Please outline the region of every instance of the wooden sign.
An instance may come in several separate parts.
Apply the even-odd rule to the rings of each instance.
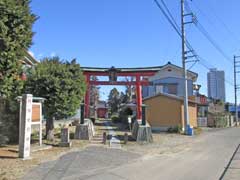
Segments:
[[[36,122],[34,123],[39,122],[40,124],[41,116],[41,103],[35,103],[35,101],[32,105],[32,122]]]

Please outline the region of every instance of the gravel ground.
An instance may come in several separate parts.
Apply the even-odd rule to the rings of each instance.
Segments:
[[[156,134],[155,132],[153,135],[153,143],[147,144],[139,144],[134,142],[130,142],[125,146],[122,147],[125,149],[131,152],[133,151],[139,153],[147,155],[151,155],[151,156],[164,154],[169,153],[176,153],[185,150],[187,150],[190,145],[199,138],[197,137],[199,136],[191,137],[187,136],[178,134],[160,133]]]
[[[27,160],[22,160],[18,158],[17,146],[8,146],[4,148],[0,148],[0,180],[13,180],[21,178],[24,174],[32,168],[37,166],[44,162],[58,159],[59,157],[69,152],[74,151],[78,151],[86,147],[87,143],[86,141],[75,141],[74,139],[73,144],[73,148],[69,149],[71,148],[54,147],[50,149],[33,152],[31,154],[31,159]]]
[[[73,179],[71,180],[80,179],[88,179],[95,175],[103,172],[109,169],[113,168],[118,167],[129,162],[132,162],[140,157],[139,154],[127,152],[119,149],[113,149],[95,146],[91,146],[81,151],[68,153],[57,160],[41,164],[41,165],[35,168],[30,172],[22,179],[27,180],[32,180],[32,177],[35,177],[34,180],[45,180]]]
[[[122,151],[116,150],[107,150],[108,148],[93,149],[98,153],[93,153],[93,150],[91,148],[86,150],[82,154],[87,156],[90,155],[89,158],[84,158],[80,154],[81,163],[88,162],[92,162],[92,160],[97,160],[101,165],[95,169],[101,169],[102,166],[116,166],[119,161],[119,165],[124,162],[128,161],[127,153],[131,159],[135,159],[137,155],[141,154],[142,158],[152,157],[164,154],[178,153],[182,151],[186,150],[195,143],[201,141],[201,137],[208,133],[210,131],[215,131],[217,130],[208,129],[203,131],[203,133],[197,136],[191,137],[178,134],[160,133],[153,133],[154,142],[150,144],[139,144],[134,141],[129,141],[127,145],[122,144]],[[52,149],[33,152],[31,156],[32,159],[23,161],[23,160],[17,158],[17,146],[9,146],[6,148],[0,148],[0,180],[5,180],[18,179],[24,175],[28,171],[31,173],[30,169],[39,165],[39,167],[43,167],[47,164],[44,162],[51,161],[48,166],[54,166],[54,163],[59,162],[63,162],[62,160],[66,156],[60,157],[63,155],[72,151],[80,151],[89,144],[85,141],[73,140],[73,148],[67,148],[53,147]],[[120,140],[123,136],[126,131],[130,134],[127,130],[123,130],[119,127],[115,127],[115,133],[120,136]],[[97,131],[101,132],[105,130],[105,127],[100,123],[96,127]],[[70,157],[77,159],[78,153],[71,153]],[[77,172],[77,168],[82,169],[80,163],[79,166],[75,168]],[[93,163],[90,163],[89,168],[92,167]],[[34,173],[37,170],[33,170]],[[74,159],[70,159],[70,161]]]

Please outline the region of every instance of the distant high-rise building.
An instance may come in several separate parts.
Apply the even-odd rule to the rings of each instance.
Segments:
[[[210,69],[210,73],[209,71],[207,75],[208,87],[208,97],[210,98],[217,99],[221,100],[225,102],[225,75],[224,71],[220,71],[215,68],[214,69]]]

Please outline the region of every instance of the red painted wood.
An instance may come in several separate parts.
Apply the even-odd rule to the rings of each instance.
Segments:
[[[87,90],[85,96],[85,117],[89,117],[89,97],[90,93],[89,90],[90,85],[136,85],[137,105],[137,119],[140,120],[142,119],[142,86],[146,86],[150,84],[149,83],[148,80],[141,80],[141,77],[153,76],[158,71],[143,71],[139,70],[138,72],[119,72],[118,71],[117,76],[132,76],[136,77],[136,81],[131,82],[123,81],[110,82],[108,81],[90,81],[90,76],[109,76],[109,73],[107,72],[102,72],[94,71],[96,72],[90,71],[84,71],[83,73],[86,77],[87,86]]]
[[[137,76],[136,78],[137,84],[136,82],[136,87],[137,103],[137,120],[142,120],[142,91],[140,81],[141,81],[140,76]]]
[[[138,75],[143,76],[151,76],[156,75],[154,74],[158,71],[145,71],[143,72],[119,72],[118,71],[117,76],[140,76]],[[109,76],[109,73],[107,72],[94,72],[84,71],[83,74],[85,75],[100,76]]]
[[[137,82],[135,81],[130,82],[124,81],[111,82],[107,81],[90,81],[89,83],[92,85],[136,85]],[[146,81],[140,81],[139,84],[143,86],[147,86],[151,84],[149,82],[145,80]]]

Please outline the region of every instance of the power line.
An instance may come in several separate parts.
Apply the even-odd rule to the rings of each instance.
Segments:
[[[197,22],[196,25],[197,28],[207,39],[215,48],[227,61],[231,62],[232,65],[232,62],[228,56],[226,54],[217,43],[210,35],[207,31],[200,23],[201,22]]]
[[[240,42],[239,36],[238,38],[236,35],[227,25],[217,14],[214,9],[211,5],[210,3],[208,7],[210,8],[210,9],[212,13],[218,21],[222,24],[226,31],[228,31],[228,33],[237,43],[238,45]]]
[[[175,20],[171,14],[171,13],[167,7],[165,2],[163,1],[165,0],[161,0],[165,5],[168,10],[167,9],[167,14],[164,9],[161,5],[157,0],[154,0],[154,1],[159,9],[160,9],[163,14],[174,29],[181,38],[181,36],[180,29]],[[197,54],[195,50],[193,48],[188,40],[186,38],[186,45],[193,55],[196,56],[197,59],[200,60],[199,63],[200,64],[204,67],[209,70],[212,69],[207,65],[202,62],[203,61],[204,61],[208,63],[209,62]],[[225,79],[223,79],[224,81],[233,86],[233,85],[234,84],[229,81]],[[214,67],[213,65],[210,66]],[[168,15],[169,13],[169,17]]]
[[[224,27],[225,31],[228,35],[228,37],[232,37],[230,38],[235,42],[235,46],[239,46],[237,45],[240,44],[240,39],[230,28],[220,17],[216,12],[210,3],[209,2],[208,7],[209,9],[212,14],[213,16],[214,14],[215,19],[221,23],[222,27]],[[197,10],[204,16],[211,26],[214,26],[214,29],[217,30],[219,29],[213,25],[217,23],[213,21],[213,20],[209,18],[209,15],[205,15],[207,14],[197,5],[195,1],[192,2],[194,3],[192,3]],[[234,52],[235,51],[240,49],[239,47],[235,47],[235,48]]]
[[[174,21],[173,23],[170,17],[168,15],[164,10],[163,8],[158,1],[159,0],[154,0],[154,1],[159,9],[160,9],[163,14],[174,29],[181,38],[181,33],[179,29],[177,28],[179,27],[174,24],[177,22]]]
[[[167,6],[164,0],[160,0],[162,3],[167,12],[167,13],[170,17],[171,19],[174,23],[177,28],[178,28],[178,29],[180,33],[180,27],[177,23],[175,19]]]
[[[160,9],[163,14],[174,29],[180,37],[181,38],[182,38],[182,34],[180,30],[180,28],[173,16],[166,4],[164,0],[161,0],[162,4],[163,4],[164,8],[161,5],[158,1],[159,0],[154,0],[154,1],[159,9]],[[197,54],[194,50],[190,44],[187,39],[185,39],[186,43],[186,45],[191,53],[197,58]],[[165,8],[167,12],[165,12],[164,7]]]
[[[215,48],[226,60],[232,63],[231,57],[230,59],[218,44],[210,35],[206,29],[204,27],[199,21],[198,19],[195,24],[198,29],[207,39]],[[188,4],[187,2],[187,6],[189,10],[189,11],[193,12],[192,11],[189,5]]]
[[[212,38],[208,32],[204,27],[199,21],[198,19],[195,24],[198,29],[205,37],[215,48],[224,58],[232,64],[232,61],[230,57],[229,59],[229,56],[225,53],[217,42]],[[197,9],[205,16],[207,20],[209,20],[208,16],[203,13],[201,9],[196,6]],[[186,5],[190,12],[192,12],[192,10],[188,3],[186,3]],[[211,25],[214,23],[210,23]]]

